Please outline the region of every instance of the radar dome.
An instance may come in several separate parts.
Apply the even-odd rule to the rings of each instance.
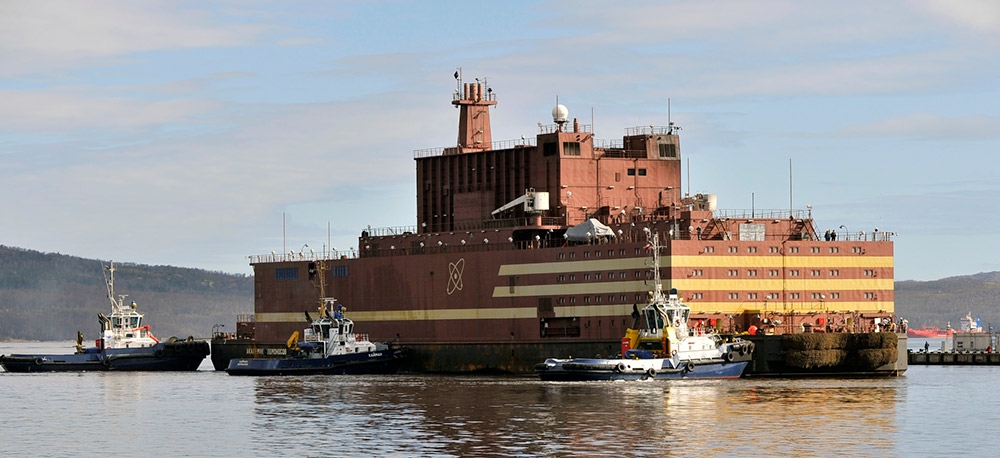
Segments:
[[[553,121],[557,123],[564,123],[568,121],[568,108],[560,104],[558,104],[553,108],[552,113]]]

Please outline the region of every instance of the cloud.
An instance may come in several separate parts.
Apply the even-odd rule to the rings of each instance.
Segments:
[[[992,0],[965,0],[960,2],[945,0],[928,0],[924,3],[928,12],[938,17],[945,18],[963,27],[967,27],[977,32],[988,32],[994,34],[1000,31],[1000,4]]]
[[[0,77],[8,77],[111,63],[105,59],[126,56],[135,56],[142,53],[174,49],[241,46],[252,43],[264,30],[262,26],[246,22],[225,22],[213,15],[210,9],[194,7],[198,3],[106,1],[53,1],[48,2],[4,2],[0,7],[0,58],[4,63],[0,68]]]
[[[0,90],[0,126],[0,131],[30,131],[40,133],[64,133],[88,129],[107,129],[113,131],[124,131],[149,128],[166,124],[190,121],[194,117],[210,112],[218,108],[218,104],[206,99],[184,99],[153,101],[110,94],[99,88],[64,88],[38,90]]]
[[[1000,139],[1000,118],[981,114],[968,114],[956,116],[944,116],[931,112],[911,112],[900,116],[878,120],[867,124],[849,126],[834,132],[830,136],[857,137],[887,137],[910,138],[921,140],[944,141],[967,140],[975,141]]]

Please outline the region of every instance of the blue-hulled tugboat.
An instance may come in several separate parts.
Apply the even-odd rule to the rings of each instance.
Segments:
[[[190,337],[183,341],[173,337],[162,342],[151,333],[149,325],[143,323],[144,315],[138,312],[136,302],[124,303],[126,295],[114,296],[114,262],[105,267],[108,296],[111,303],[111,314],[107,316],[100,312],[101,338],[95,340],[95,347],[83,347],[83,334],[78,332],[75,353],[61,355],[39,354],[22,354],[0,355],[0,366],[9,372],[116,371],[196,371],[210,350],[208,342]]]
[[[407,349],[388,343],[369,341],[367,334],[355,334],[353,321],[343,316],[346,309],[332,298],[322,298],[319,311],[320,317],[313,321],[306,312],[307,320],[312,321],[309,328],[304,329],[302,342],[299,342],[299,333],[295,331],[287,343],[287,357],[279,359],[271,358],[241,358],[231,360],[226,370],[231,375],[301,375],[324,374],[394,374],[408,355]]]
[[[634,309],[632,315],[633,321],[622,341],[622,354],[616,358],[572,358],[566,359],[550,358],[534,367],[543,381],[630,380],[682,378],[740,378],[752,357],[753,343],[738,339],[727,341],[712,328],[688,328],[690,308],[679,300],[676,288],[666,295],[662,291],[659,272],[659,247],[656,234],[648,235],[650,242],[647,248],[652,252],[654,285],[649,302],[641,311]]]

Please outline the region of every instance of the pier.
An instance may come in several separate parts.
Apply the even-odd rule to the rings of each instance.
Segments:
[[[961,351],[957,352],[951,351],[936,351],[932,352],[916,351],[908,350],[908,361],[909,365],[1000,365],[1000,353],[981,351]]]

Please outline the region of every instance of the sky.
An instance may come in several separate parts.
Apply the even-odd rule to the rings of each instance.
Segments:
[[[812,209],[819,230],[895,232],[895,280],[928,280],[1000,270],[1000,211],[1000,3],[989,0],[838,1],[830,2],[768,0],[415,2],[405,1],[270,2],[250,1],[0,1],[0,245],[89,258],[253,274],[247,256],[276,252],[355,248],[362,229],[416,225],[414,150],[454,145],[459,114],[450,104],[458,68],[466,81],[485,77],[499,100],[491,115],[494,142],[535,136],[538,123],[549,124],[556,99],[601,139],[620,140],[628,127],[680,125],[685,192],[718,194],[719,209]]]

